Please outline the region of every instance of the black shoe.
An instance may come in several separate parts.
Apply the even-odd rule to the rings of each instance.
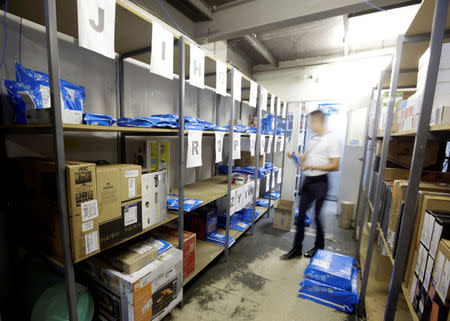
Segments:
[[[313,248],[305,253],[304,255],[307,259],[308,258],[314,257],[314,256],[316,253],[320,248],[316,247]]]
[[[302,254],[301,250],[296,249],[292,249],[292,250],[285,254],[280,257],[281,260],[288,260],[300,257],[302,256]]]

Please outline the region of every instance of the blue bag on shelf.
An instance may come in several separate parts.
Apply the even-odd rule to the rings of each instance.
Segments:
[[[356,263],[355,259],[351,257],[323,250],[318,250],[315,255],[311,260],[304,273],[306,278],[328,284],[328,285],[348,291],[352,291],[352,271],[353,267]]]
[[[261,124],[261,133],[264,134],[269,135],[273,135],[274,131],[274,116],[273,114],[269,114],[264,118],[262,119]]]
[[[247,222],[251,222],[252,221],[253,209],[251,208],[245,208],[235,213],[235,216],[237,216],[239,220]],[[257,211],[255,211],[255,215],[254,219],[256,220],[259,216],[261,214]]]
[[[224,246],[225,246],[226,242],[226,235],[220,233],[214,232],[210,234],[209,234],[207,238],[207,241]],[[228,247],[232,246],[235,242],[234,238],[231,236],[229,236],[228,243]]]
[[[183,205],[183,209],[185,212],[189,212],[195,209],[205,202],[201,201],[203,200],[195,199],[189,199],[185,197],[184,198]],[[174,194],[169,194],[167,198],[167,208],[171,210],[176,210],[177,212],[179,208],[178,195]]]
[[[132,119],[130,118],[122,117],[117,120],[117,125],[121,127],[132,127],[131,123],[132,121]]]
[[[265,200],[260,199],[256,200],[256,206],[265,207],[267,208],[269,205],[269,200]]]
[[[23,66],[16,62],[16,80],[22,83],[25,89],[30,95],[36,105],[36,109],[40,109],[50,107],[49,76],[45,73],[23,67]],[[61,94],[65,109],[81,111],[84,112],[84,107],[86,95],[84,87],[75,85],[65,80],[61,79],[60,81],[61,89]]]
[[[84,123],[90,125],[107,126],[111,126],[116,122],[112,116],[105,114],[86,113],[83,116]]]
[[[230,229],[236,230],[239,231],[243,231],[247,230],[251,223],[250,222],[246,222],[239,220],[236,221],[230,224]]]
[[[276,200],[280,198],[281,196],[280,191],[272,191],[270,198],[272,200]],[[266,192],[264,195],[265,200],[266,199],[269,199],[269,192]]]
[[[343,311],[349,313],[353,312],[355,303],[356,305],[359,300],[357,292],[357,268],[353,266],[351,276],[351,290],[349,291],[334,287],[328,284],[307,278],[306,278],[299,284],[301,287],[298,293],[300,297]]]
[[[15,118],[15,122],[23,124],[27,123],[26,113],[27,107],[25,103],[21,97],[17,92],[24,91],[22,83],[16,81],[4,79],[4,84],[9,97],[13,105],[14,109]]]
[[[157,249],[158,256],[162,254],[172,247],[173,246],[169,243],[161,239],[151,237],[150,239],[144,241],[145,244],[155,248]]]
[[[227,128],[223,126],[215,125],[214,125],[209,129],[212,131],[228,132],[228,128]]]

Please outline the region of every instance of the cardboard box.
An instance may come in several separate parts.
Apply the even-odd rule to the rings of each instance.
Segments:
[[[110,165],[100,165],[96,167],[99,214],[100,248],[103,249],[125,238],[130,237],[142,231],[142,204],[140,196],[141,194],[141,181],[140,166],[136,165],[120,164],[114,164]],[[132,200],[127,201],[128,195],[140,195]]]
[[[196,234],[188,231],[184,231],[184,240],[183,263],[183,277],[185,278],[194,272],[195,268],[196,254]],[[156,237],[172,244],[176,249],[178,246],[178,231],[168,227],[164,226],[160,228],[151,233]]]
[[[405,199],[408,185],[408,181],[404,180],[394,180],[393,196],[393,200],[390,213],[389,220],[388,234],[387,241],[392,249],[393,249],[396,237],[398,223],[401,212],[402,203]],[[424,182],[422,181],[419,186],[419,190],[423,191],[440,192],[450,192],[450,185],[437,182]]]
[[[182,279],[182,253],[177,249],[171,248],[157,259],[134,273],[128,274],[120,272],[96,258],[91,259],[82,267],[91,282],[89,287],[96,301],[96,320],[157,321],[161,320],[181,302],[183,294]]]
[[[234,162],[235,166],[239,167],[248,166],[254,166],[256,161],[256,160],[255,156],[251,156],[251,154],[249,151],[245,151],[241,150],[241,158],[239,159],[234,160]],[[257,166],[264,166],[264,155],[261,155],[258,157],[259,161],[259,165]]]
[[[355,204],[354,202],[342,201],[341,204],[341,213],[339,221],[339,226],[342,228],[347,229],[351,228],[353,224],[353,220]]]
[[[385,172],[384,181],[393,181],[397,179],[408,179],[409,177],[409,169],[393,168],[385,168]]]
[[[445,210],[450,208],[450,195],[435,192],[427,191],[420,191],[418,198],[418,204],[415,217],[415,221],[414,228],[412,236],[410,250],[409,248],[408,267],[405,276],[405,282],[411,289],[411,284],[413,280],[413,274],[415,262],[417,262],[418,252],[420,241],[421,232],[423,227],[425,214],[426,210]]]
[[[408,168],[410,167],[414,146],[414,140],[391,140],[389,147],[387,156],[388,160],[392,162]],[[425,168],[430,166],[435,165],[438,156],[440,145],[439,141],[428,141],[426,149],[424,163],[423,167]],[[378,141],[377,155],[381,157],[381,149],[382,145],[380,141]]]
[[[450,240],[442,239],[439,244],[437,258],[435,267],[433,273],[433,281],[435,285],[437,293],[442,301],[445,302],[450,300],[450,291],[448,291],[450,283]]]
[[[158,253],[157,248],[150,246],[143,242],[136,242],[129,244],[115,247],[109,250],[102,255],[102,259],[109,264],[120,271],[129,274],[133,273],[149,264],[158,258]]]
[[[161,171],[151,172],[144,172],[142,175],[142,208],[143,206],[142,215],[142,228],[143,230],[147,229],[161,221],[167,220],[167,194],[166,169]]]
[[[63,263],[62,240],[60,226],[60,216],[58,210],[58,201],[56,197],[56,168],[54,162],[32,159],[14,160],[17,170],[23,172],[23,190],[27,190],[29,194],[24,205],[26,209],[31,215],[33,230],[32,238],[38,243],[39,249]],[[66,172],[69,218],[73,261],[77,262],[99,252],[99,237],[96,180],[95,170],[97,165],[90,163],[67,161],[66,166]]]
[[[293,201],[283,200],[279,200],[278,206],[274,213],[273,226],[274,228],[286,231],[291,231],[294,222],[295,210]]]

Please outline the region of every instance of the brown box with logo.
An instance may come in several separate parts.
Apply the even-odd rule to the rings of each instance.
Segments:
[[[96,170],[97,178],[97,183],[99,215],[100,248],[104,249],[116,243],[125,238],[130,237],[142,231],[141,177],[141,167],[138,165],[124,164],[112,164],[108,165],[98,165]]]

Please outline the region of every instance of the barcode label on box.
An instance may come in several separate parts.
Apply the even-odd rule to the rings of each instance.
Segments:
[[[126,171],[125,172],[125,177],[128,178],[133,178],[138,176],[139,175],[139,171],[137,170],[128,170]]]
[[[87,255],[98,250],[99,249],[98,242],[98,235],[97,231],[94,231],[90,233],[85,235],[86,253]]]
[[[128,181],[128,190],[129,188],[128,195],[130,197],[135,197],[136,193],[136,189],[135,178],[129,178]]]
[[[97,200],[93,200],[82,203],[81,206],[82,222],[84,222],[92,219],[98,217],[98,211]]]
[[[88,231],[92,229],[94,225],[92,220],[84,223],[82,223],[82,232],[84,232]]]
[[[132,205],[134,206],[129,206],[124,209],[124,226],[127,226],[132,224],[137,223],[138,219],[137,214],[137,205]]]

